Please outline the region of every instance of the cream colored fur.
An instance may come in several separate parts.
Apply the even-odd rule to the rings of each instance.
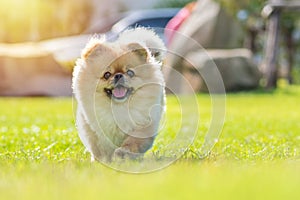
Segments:
[[[80,138],[87,149],[91,154],[93,159],[100,161],[110,161],[114,157],[136,157],[133,155],[141,155],[150,148],[157,133],[162,113],[164,112],[165,103],[164,80],[161,68],[163,56],[165,49],[163,42],[160,39],[153,31],[141,28],[125,31],[115,42],[107,43],[103,37],[93,37],[88,43],[82,52],[82,56],[77,60],[73,75],[73,90],[77,103],[77,117],[76,122]],[[121,71],[125,74],[127,68],[131,68],[135,73],[134,78],[126,78],[126,84],[134,90],[124,102],[118,102],[111,98],[104,92],[104,88],[111,87],[108,81],[103,79],[103,74],[107,71],[114,73]],[[145,55],[145,62],[142,61]],[[152,54],[154,50],[156,54]]]

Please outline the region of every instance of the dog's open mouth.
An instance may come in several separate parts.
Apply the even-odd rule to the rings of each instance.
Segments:
[[[119,87],[115,87],[112,91],[112,95],[113,97],[118,99],[122,99],[126,97],[129,90],[125,87],[123,86],[117,86]]]
[[[117,85],[117,86],[111,89],[106,88],[104,89],[107,95],[112,98],[118,101],[122,101],[127,99],[127,98],[131,93],[132,92],[132,88],[129,88],[122,85]]]

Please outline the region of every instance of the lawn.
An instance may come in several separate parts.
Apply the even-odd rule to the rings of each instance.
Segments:
[[[195,140],[182,157],[168,167],[151,173],[141,174],[133,174],[116,171],[99,163],[90,163],[90,157],[79,140],[75,126],[72,98],[0,98],[0,199],[129,199],[264,199],[300,199],[300,103],[300,87],[292,86],[265,93],[260,91],[246,93],[228,94],[226,98],[226,117],[224,126],[219,140],[208,157],[202,159],[199,155],[204,136],[209,127],[211,118],[211,103],[209,95],[201,94],[197,96],[197,100],[200,112],[200,122],[197,128]],[[170,156],[166,147],[174,138],[179,126],[183,127],[178,134],[183,133],[193,135],[195,125],[192,117],[196,109],[190,105],[183,108],[190,114],[181,117],[178,113],[178,99],[168,95],[168,107],[166,117],[167,122],[164,132],[159,135],[153,148],[148,154],[160,159]]]

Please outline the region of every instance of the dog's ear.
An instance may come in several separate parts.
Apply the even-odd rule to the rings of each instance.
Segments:
[[[109,49],[104,43],[103,45],[103,43],[105,39],[96,37],[92,37],[86,46],[83,50],[81,56],[83,59],[87,59],[92,58],[96,56],[104,53],[110,50]]]
[[[165,56],[165,51],[164,49],[150,48],[151,55],[157,60],[161,62],[164,60]]]
[[[149,54],[146,48],[141,45],[137,43],[131,43],[127,45],[128,50],[133,53],[134,53],[140,57],[141,58],[143,59],[141,60],[147,61],[149,56]]]
[[[119,40],[122,43],[135,42],[144,44],[145,48],[147,48],[153,58],[154,57],[157,61],[161,62],[164,60],[166,52],[167,51],[163,41],[162,40],[153,30],[148,29],[139,27],[140,28],[131,29],[127,30],[120,35]]]

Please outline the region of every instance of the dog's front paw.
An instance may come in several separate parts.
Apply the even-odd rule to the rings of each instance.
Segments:
[[[119,158],[123,159],[127,156],[125,155],[129,155],[131,152],[127,149],[121,147],[117,148],[114,152],[114,158]]]
[[[121,160],[119,159],[125,160],[123,159],[137,160],[141,159],[143,156],[143,154],[139,153],[134,153],[127,149],[122,147],[117,148],[114,152],[113,159],[114,160]]]

